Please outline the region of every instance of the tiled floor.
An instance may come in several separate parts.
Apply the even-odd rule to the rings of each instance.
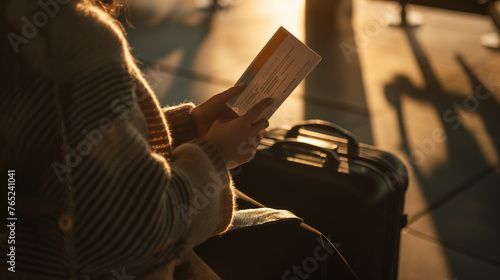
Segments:
[[[361,141],[374,144],[400,156],[409,167],[411,178],[406,200],[406,208],[410,221],[402,236],[400,267],[400,280],[423,279],[500,279],[500,169],[499,165],[500,143],[500,52],[484,48],[479,44],[479,35],[495,30],[489,19],[482,16],[423,7],[410,6],[411,11],[419,11],[426,22],[420,27],[406,30],[387,26],[388,17],[397,14],[394,3],[364,0],[343,1],[305,0],[236,0],[233,7],[213,13],[195,8],[208,1],[153,0],[146,2],[153,7],[140,14],[135,9],[130,17],[136,28],[128,31],[134,54],[142,63],[147,77],[164,105],[188,101],[197,103],[231,86],[278,27],[282,25],[323,56],[323,61],[283,105],[271,120],[271,126],[288,125],[303,119],[321,118],[341,125],[357,134]]]

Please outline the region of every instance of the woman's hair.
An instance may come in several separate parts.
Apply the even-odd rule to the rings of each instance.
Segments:
[[[120,0],[90,0],[91,3],[95,5],[100,7],[110,15],[113,17],[117,17],[119,14],[120,10],[122,6],[122,1]]]
[[[14,33],[18,34],[21,32],[10,25],[5,14],[7,8],[12,1],[18,1],[16,0],[0,0],[0,13],[5,13],[0,16],[0,59],[3,63],[0,63],[0,96],[5,93],[5,86],[8,84],[12,85],[13,80],[14,84],[18,81],[20,76],[27,75],[25,70],[21,66],[21,62],[19,56],[17,56],[12,47],[7,34],[14,32]],[[122,6],[123,0],[78,0],[78,2],[99,7],[112,17],[115,18],[119,16]]]

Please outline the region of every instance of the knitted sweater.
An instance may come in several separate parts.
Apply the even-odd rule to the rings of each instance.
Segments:
[[[145,275],[157,266],[167,266],[165,279],[171,278],[176,261],[207,238],[224,232],[232,221],[234,198],[231,179],[219,150],[207,141],[196,139],[190,114],[193,104],[162,109],[135,64],[122,31],[110,17],[98,9],[75,3],[60,4],[55,1],[59,10],[38,28],[36,35],[17,45],[21,68],[29,70],[32,75],[22,77],[22,82],[6,81],[1,85],[0,122],[0,169],[4,178],[10,169],[15,179],[15,204],[9,218],[2,217],[2,223],[15,223],[15,244],[7,244],[7,238],[0,241],[0,278],[18,279],[123,279]],[[35,0],[16,0],[9,3],[5,12],[13,33],[23,36],[24,18],[31,20],[37,11],[44,11]],[[8,262],[13,256],[6,256],[13,249],[15,253],[15,263]],[[3,225],[0,234],[7,230]]]

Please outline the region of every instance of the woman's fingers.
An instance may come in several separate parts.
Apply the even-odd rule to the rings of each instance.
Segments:
[[[267,131],[268,130],[264,129],[260,131],[259,130],[258,135],[262,136],[261,137],[261,139],[265,137],[267,135]]]
[[[256,139],[257,144],[256,147],[258,147],[259,146],[261,141],[265,136],[267,132],[266,130],[262,130],[254,136]]]
[[[259,134],[269,126],[269,121],[265,119],[261,119],[256,122],[252,124],[251,128],[250,135],[255,135]],[[266,134],[262,134],[263,137]]]
[[[220,118],[211,125],[204,137],[207,140],[215,144],[220,149],[225,160],[228,168],[232,168],[248,161],[253,157],[260,142],[266,134],[266,129],[269,125],[268,119],[256,119],[275,101],[270,98],[266,98],[255,105],[243,115],[237,118],[231,120],[223,121]],[[219,95],[220,100],[236,95],[242,90],[232,88]]]
[[[226,102],[232,98],[233,97],[241,93],[244,89],[244,85],[239,85],[232,87],[223,92],[218,94],[217,97],[219,102]]]
[[[257,119],[268,107],[274,103],[274,100],[271,98],[265,98],[255,105],[242,116],[240,117],[245,121],[251,124],[254,124],[257,120]]]

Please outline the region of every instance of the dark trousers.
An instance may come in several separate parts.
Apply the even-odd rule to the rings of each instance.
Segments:
[[[222,236],[213,237],[201,245],[195,248],[195,252],[219,275],[222,280],[230,280],[234,279],[245,280],[265,280],[270,279],[299,280],[308,279],[312,280],[337,279],[350,279],[335,249],[315,230],[304,224],[301,220],[297,219],[285,219],[248,227],[231,230]],[[240,208],[248,208],[257,207],[253,203],[239,199]]]

